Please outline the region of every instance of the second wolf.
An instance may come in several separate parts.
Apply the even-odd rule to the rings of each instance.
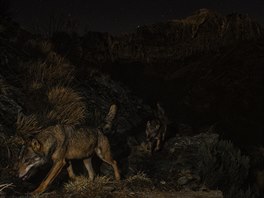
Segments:
[[[146,140],[148,149],[152,154],[154,151],[158,151],[160,150],[163,143],[164,143],[167,130],[167,125],[168,121],[164,110],[160,105],[161,104],[157,103],[157,109],[155,113],[155,118],[147,122],[146,129],[145,134],[146,132]]]
[[[82,159],[85,166],[89,174],[89,178],[93,180],[95,176],[91,161],[91,156],[95,153],[105,162],[109,164],[113,167],[116,180],[120,180],[120,176],[117,163],[112,157],[108,139],[102,132],[105,126],[110,127],[115,116],[117,109],[116,105],[112,105],[107,116],[105,125],[100,128],[94,128],[94,129],[83,127],[77,128],[68,126],[58,125],[49,127],[37,134],[32,138],[27,141],[26,145],[24,145],[19,158],[19,168],[18,173],[20,178],[27,179],[30,175],[31,170],[44,164],[51,160],[52,160],[53,164],[51,169],[46,177],[39,186],[33,193],[34,194],[44,192],[50,183],[55,179],[67,162],[69,163],[67,170],[70,178],[74,178],[74,174],[72,168],[70,160],[77,159]]]

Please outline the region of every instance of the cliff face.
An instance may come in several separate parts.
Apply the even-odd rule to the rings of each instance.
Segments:
[[[263,38],[264,29],[260,25],[253,21],[250,17],[237,14],[233,14],[224,16],[205,9],[201,9],[194,14],[194,15],[181,20],[173,20],[166,22],[150,25],[139,26],[134,33],[112,36],[106,33],[88,33],[82,38],[83,55],[86,60],[93,60],[95,59],[100,62],[116,61],[125,60],[129,62],[154,62],[158,59],[177,59],[182,58],[212,50],[216,51],[223,47],[243,41],[252,40]]]
[[[198,126],[222,122],[228,122],[228,128],[232,128],[235,122],[234,131],[248,130],[252,127],[260,135],[262,114],[260,110],[263,105],[261,97],[262,90],[264,55],[264,28],[248,16],[237,14],[224,16],[208,10],[204,9],[198,11],[192,16],[179,20],[174,20],[166,22],[138,27],[135,32],[115,36],[105,33],[89,32],[82,37],[56,34],[53,39],[57,49],[66,55],[74,62],[79,65],[79,70],[86,71],[89,66],[111,74],[114,79],[125,83],[149,103],[157,101],[163,102],[169,116],[176,122],[187,122],[194,126]],[[67,53],[63,52],[63,43],[72,43],[66,48]],[[239,123],[247,124],[242,127]]]

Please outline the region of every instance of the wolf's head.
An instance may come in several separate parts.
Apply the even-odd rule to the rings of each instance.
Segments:
[[[146,137],[147,149],[151,152],[153,152],[154,149],[157,150],[160,148],[156,148],[157,144],[157,141],[159,137],[160,139],[159,134],[159,132],[161,125],[160,121],[156,119],[152,120],[147,122],[146,131]]]
[[[42,145],[41,144],[37,139],[32,139],[32,140],[27,143],[27,144],[22,146],[22,148],[20,152],[18,163],[18,177],[24,180],[29,178],[32,174],[32,170],[44,164],[45,164],[46,161],[44,156],[41,150]]]

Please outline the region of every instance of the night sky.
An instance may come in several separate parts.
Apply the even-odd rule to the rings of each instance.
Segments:
[[[134,31],[138,25],[150,24],[162,21],[166,21],[171,19],[182,18],[192,14],[195,11],[201,8],[206,8],[214,10],[221,13],[226,14],[235,12],[244,14],[248,14],[259,22],[264,24],[264,0],[180,0],[125,0],[98,0],[94,1],[88,0],[10,0],[11,5],[12,17],[21,24],[26,27],[30,27],[35,26],[35,24],[47,25],[51,16],[67,18],[71,18],[79,24],[79,31],[95,31],[116,33]]]

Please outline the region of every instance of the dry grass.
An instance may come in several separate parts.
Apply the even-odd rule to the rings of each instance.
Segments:
[[[86,115],[86,105],[83,101],[83,98],[76,92],[72,89],[70,88],[60,87],[57,87],[50,89],[47,94],[48,94],[48,98],[49,102],[53,105],[53,109],[47,114],[47,118],[51,120],[54,120],[62,124],[73,125],[79,124],[85,119]]]
[[[0,184],[0,192],[1,192],[5,189],[14,187],[12,183],[8,184]]]
[[[77,194],[80,196],[91,198],[98,197],[106,197],[110,192],[104,188],[106,185],[110,183],[110,179],[107,177],[96,177],[94,181],[92,181],[88,178],[83,176],[79,176],[81,177],[77,177],[74,181],[71,181],[65,184],[64,187],[64,191],[68,194]]]
[[[42,94],[47,96],[49,101],[43,100],[43,104],[40,104],[43,97],[36,101],[33,105],[38,106],[33,109],[39,108],[41,110],[37,113],[43,122],[47,123],[54,122],[62,124],[71,125],[75,125],[81,123],[85,119],[86,115],[86,106],[84,102],[82,97],[76,92],[72,89],[68,87],[73,79],[73,73],[74,69],[72,65],[68,64],[63,58],[54,52],[50,51],[45,61],[36,61],[26,66],[27,73],[26,77],[26,81],[28,85],[25,88],[28,92],[33,94],[42,96]],[[22,132],[35,130],[35,127],[38,125],[34,116],[27,118],[18,118],[17,129]],[[48,49],[49,44],[44,42],[42,46],[47,46]]]
[[[0,94],[3,95],[8,95],[10,93],[11,89],[12,89],[10,85],[9,85],[2,79],[0,79]]]
[[[36,39],[38,40],[32,39],[28,40],[25,44],[25,47],[30,49],[33,53],[37,53],[39,55],[46,55],[53,50],[53,46],[51,42],[48,40],[44,40]]]
[[[17,134],[18,135],[22,137],[26,137],[33,133],[35,133],[41,130],[41,128],[36,116],[35,115],[31,115],[27,116],[22,113],[19,113],[18,115],[16,124]]]
[[[52,51],[48,53],[47,56],[46,61],[51,63],[58,64],[66,64],[67,61],[61,56],[53,51]]]
[[[153,184],[150,178],[143,172],[138,172],[138,173],[134,175],[127,178],[126,181],[126,186],[130,188],[150,188],[154,185]]]
[[[31,64],[27,67],[28,69],[27,76],[31,77],[30,78],[29,80],[31,83],[31,88],[34,89],[38,89],[46,86],[51,87],[55,85],[62,84],[69,84],[73,79],[73,74],[72,76],[73,70],[74,70],[72,65],[66,63],[61,60],[56,60],[56,62],[51,63],[47,61],[42,62],[40,61],[35,62]]]
[[[70,125],[75,125],[80,123],[86,118],[86,106],[82,98],[79,94],[69,87],[74,77],[74,66],[68,63],[63,57],[52,51],[53,47],[51,43],[47,40],[42,40],[38,41],[32,40],[32,46],[42,52],[45,60],[35,61],[25,66],[25,91],[36,96],[37,100],[33,101],[29,101],[29,105],[36,107],[31,109],[39,109],[38,117],[47,124],[57,122],[55,123]],[[33,116],[29,118],[21,118],[18,120],[17,129],[23,132],[27,130],[33,131],[36,125],[37,126],[36,120]],[[39,95],[41,98],[37,99]]]

